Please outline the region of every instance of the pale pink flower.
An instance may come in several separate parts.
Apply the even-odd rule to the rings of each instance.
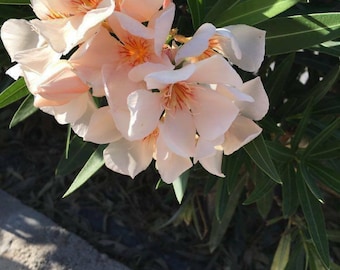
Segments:
[[[131,141],[124,138],[111,143],[109,145],[104,151],[104,155],[105,165],[110,169],[121,174],[128,175],[133,178],[138,174],[149,166],[153,158],[156,159],[156,167],[163,181],[167,183],[171,183],[179,177],[184,172],[193,166],[190,158],[186,158],[179,156],[171,151],[166,145],[163,140],[161,130],[156,129],[144,139]]]
[[[70,61],[74,67],[78,75],[92,87],[94,96],[104,96],[104,87],[101,74],[103,65],[109,65],[116,71],[127,73],[134,67],[147,62],[160,63],[172,67],[167,55],[163,54],[163,46],[171,27],[175,8],[173,4],[167,8],[158,12],[149,23],[146,27],[138,21],[122,13],[116,12],[108,19],[108,24],[116,37],[111,36],[107,29],[103,28],[90,40],[82,45],[79,49],[70,59]]]
[[[146,22],[150,20],[159,10],[162,6],[165,7],[169,5],[169,3],[163,3],[163,0],[142,0],[144,1],[138,0],[116,0],[116,6],[115,10],[123,13],[141,22]]]
[[[221,54],[234,64],[246,71],[253,72],[258,70],[264,58],[265,50],[265,31],[246,25],[234,25],[216,29],[211,23],[206,23],[201,25],[192,38],[181,38],[181,41],[185,42],[182,47],[178,51],[176,57],[176,64],[188,58],[192,61],[197,61],[211,56],[217,53]]]
[[[32,7],[35,13],[40,20],[33,20],[32,23],[37,30],[50,44],[55,51],[65,54],[69,52],[73,48],[92,36],[98,29],[104,20],[105,20],[114,12],[115,5],[113,0],[61,0],[57,1],[39,0],[31,0]]]
[[[235,100],[235,105],[237,105],[240,110],[240,114],[234,121],[228,130],[225,134],[225,139],[223,144],[222,144],[224,152],[227,155],[231,154],[258,136],[262,131],[262,130],[253,120],[257,121],[262,119],[266,114],[269,108],[269,101],[260,78],[258,77],[244,83],[240,90],[243,93],[250,96],[254,101],[248,100]]]
[[[140,139],[145,137],[158,127],[162,133],[164,141],[171,151],[180,156],[187,157],[194,157],[196,141],[196,132],[202,138],[208,140],[214,140],[224,134],[239,113],[238,109],[229,98],[222,95],[210,86],[211,83],[229,84],[237,87],[242,85],[242,80],[233,68],[221,57],[217,55],[193,64],[189,64],[179,69],[173,70],[164,70],[148,74],[145,78],[146,85],[148,90],[138,90],[131,93],[128,97],[128,105],[130,112],[130,121],[127,133],[131,140]],[[158,91],[152,91],[152,89],[158,89]]]

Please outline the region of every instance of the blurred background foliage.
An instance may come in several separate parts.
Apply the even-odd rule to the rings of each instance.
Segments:
[[[244,23],[266,30],[266,57],[259,72],[270,100],[270,112],[258,123],[263,129],[262,135],[235,153],[223,159],[223,169],[226,179],[208,175],[199,165],[181,177],[174,186],[160,183],[158,174],[152,167],[132,180],[101,167],[101,159],[95,160],[97,146],[83,141],[69,133],[67,127],[57,125],[51,117],[36,111],[23,79],[15,82],[4,73],[12,64],[1,42],[0,48],[0,109],[0,187],[49,216],[63,226],[85,238],[102,251],[136,269],[316,269],[340,269],[340,214],[338,209],[340,200],[340,97],[339,93],[340,53],[340,0],[178,0],[174,25],[182,35],[190,36],[203,22],[213,22],[217,27]],[[35,18],[27,1],[0,1],[0,24],[10,18]],[[96,174],[79,178],[79,171],[89,159],[97,161]],[[87,182],[66,198],[61,198],[78,174],[78,183],[74,189]],[[238,70],[245,81],[256,76]],[[68,144],[68,159],[63,151]]]

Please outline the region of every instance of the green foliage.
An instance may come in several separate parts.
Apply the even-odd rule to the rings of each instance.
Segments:
[[[182,13],[176,22],[178,26],[185,25],[184,33],[197,29],[203,22],[212,22],[218,27],[234,24],[251,24],[266,31],[266,57],[258,73],[264,84],[270,100],[270,108],[266,117],[257,123],[263,128],[263,133],[254,140],[223,160],[223,172],[227,178],[213,177],[191,171],[186,172],[172,185],[178,202],[181,203],[173,217],[158,227],[163,228],[171,224],[177,225],[183,222],[187,225],[193,224],[200,238],[207,242],[210,251],[216,255],[219,250],[225,251],[224,247],[226,234],[236,228],[238,224],[244,222],[235,214],[242,209],[257,209],[256,214],[270,226],[281,223],[281,230],[276,242],[276,252],[270,255],[271,269],[337,269],[338,265],[330,260],[331,241],[339,243],[340,228],[328,223],[324,212],[329,202],[334,199],[339,200],[340,188],[340,118],[339,76],[340,72],[340,14],[336,11],[338,1],[329,1],[328,5],[316,3],[320,1],[275,0],[189,0],[181,2],[184,7]],[[56,175],[65,175],[82,168],[64,197],[72,193],[93,176],[104,164],[102,152],[106,145],[97,147],[75,137],[67,144],[69,148],[64,154],[57,167]],[[33,98],[21,78],[0,93],[0,108],[4,108],[26,97],[12,119],[11,128],[37,110],[32,106]],[[15,5],[28,5],[29,1],[0,1],[1,7],[0,16],[2,20],[12,17],[30,18],[31,14]],[[1,46],[0,58],[4,67],[8,68],[8,57]],[[192,25],[185,19],[189,10]]]

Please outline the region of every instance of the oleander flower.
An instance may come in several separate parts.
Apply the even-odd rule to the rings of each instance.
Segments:
[[[66,54],[72,49],[89,38],[96,33],[101,24],[113,13],[115,6],[114,0],[61,0],[57,1],[39,0],[31,0],[31,5],[35,13],[39,19],[33,20],[31,22],[36,29],[48,42],[55,51]]]
[[[156,129],[146,137],[140,140],[129,141],[124,138],[111,143],[109,145],[104,151],[104,157],[105,165],[110,169],[121,174],[128,175],[133,178],[142,171],[146,169],[151,163],[152,159],[156,159],[156,167],[163,181],[167,183],[171,183],[179,177],[185,171],[192,167],[192,163],[190,159],[177,155],[170,150],[164,142],[162,136],[162,132],[158,129]]]
[[[176,63],[179,63],[188,57],[192,61],[197,61],[211,56],[217,53],[221,54],[234,64],[246,71],[252,72],[256,72],[259,68],[264,58],[265,50],[265,31],[246,25],[233,25],[222,28],[217,28],[213,25],[208,23],[201,25],[192,38],[179,37],[180,41],[184,42],[183,46],[180,47],[175,58]]]
[[[220,56],[217,55],[190,65],[186,65],[179,69],[171,70],[164,70],[147,74],[145,78],[147,89],[140,89],[131,93],[128,97],[127,101],[130,112],[130,121],[127,132],[130,139],[135,140],[140,139],[145,137],[158,127],[162,131],[164,141],[171,151],[180,156],[187,157],[194,157],[197,133],[202,139],[211,140],[215,140],[226,132],[240,111],[229,98],[221,94],[211,87],[210,84],[227,84],[237,87],[242,85],[242,80],[233,68]],[[142,66],[137,68],[142,73],[149,69]]]
[[[253,121],[258,121],[262,119],[266,114],[269,108],[269,101],[260,78],[257,77],[253,79],[244,83],[240,89],[241,92],[245,94],[250,96],[252,100],[248,99],[240,100],[234,100],[235,105],[240,109],[240,113],[234,121],[228,130],[225,134],[225,139],[222,145],[224,154],[228,155],[231,154],[258,136],[263,130]]]
[[[109,31],[105,28],[101,28],[99,32],[90,40],[82,45],[76,53],[70,58],[70,62],[76,70],[77,74],[93,88],[93,93],[96,97],[105,95],[102,74],[102,67],[106,65],[112,67],[115,71],[127,74],[133,67],[146,62],[161,63],[173,67],[167,56],[163,52],[163,46],[171,27],[174,15],[175,7],[173,3],[166,8],[160,11],[149,21],[148,26],[145,26],[138,21],[120,12],[115,12],[108,20]],[[110,32],[115,34],[114,38]],[[127,77],[123,75],[123,78]]]
[[[118,11],[123,13],[141,22],[146,22],[150,20],[154,15],[156,13],[157,13],[162,6],[164,7],[168,5],[170,3],[167,3],[162,0],[146,0],[142,1],[138,0],[117,0],[115,1],[116,5],[115,11]]]

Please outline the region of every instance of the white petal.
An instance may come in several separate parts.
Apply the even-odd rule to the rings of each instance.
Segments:
[[[175,62],[178,64],[183,60],[188,57],[192,57],[199,56],[207,49],[208,49],[209,44],[209,40],[215,33],[216,29],[213,25],[209,23],[205,23],[199,27],[193,36],[188,42],[181,46],[177,53],[175,58]]]
[[[224,55],[225,57],[229,58],[229,56],[232,56],[237,59],[241,59],[242,55],[242,53],[238,43],[233,35],[230,30],[223,28],[219,28],[216,30],[216,34],[214,37],[219,43],[219,47],[213,49],[217,50],[220,53]]]
[[[150,22],[149,21],[148,27],[154,29],[154,47],[156,55],[160,56],[163,49],[164,44],[166,41],[172,26],[175,12],[175,4],[171,3],[166,9],[164,9],[157,13],[155,15]],[[154,0],[147,0],[150,1],[156,1]]]
[[[174,66],[172,65],[167,65],[156,63],[147,62],[139,65],[138,65],[131,69],[131,70],[128,75],[129,79],[135,82],[138,82],[144,80],[144,79],[148,74],[161,71],[169,70],[173,70]]]
[[[190,104],[193,115],[194,121],[198,133],[203,139],[213,140],[225,133],[239,113],[238,109],[231,100],[215,91],[203,88],[204,87],[197,87],[195,90],[195,100],[192,102]]]
[[[196,68],[194,64],[189,64],[177,70],[168,70],[156,72],[149,74],[145,77],[145,80],[147,84],[147,88],[150,89],[162,89],[168,85],[168,84],[172,84],[178,82],[187,80],[194,72]]]
[[[103,153],[105,164],[108,168],[116,172],[126,175],[128,175],[133,178],[139,173],[144,170],[148,167],[152,160],[153,146],[148,144],[141,141],[128,141],[123,138],[112,143],[105,149]]]
[[[161,97],[159,93],[154,93],[150,91],[144,90],[138,90],[128,95],[128,105],[130,112],[130,123],[128,133],[129,139],[134,140],[143,139],[155,130],[158,125],[160,117],[163,111],[161,104]]]
[[[181,156],[186,157],[190,157],[194,155],[195,147],[195,139],[196,131],[192,117],[189,111],[182,110],[178,110],[171,114],[167,113],[164,120],[164,123],[161,122],[159,126],[161,135],[168,148],[173,152]]]
[[[221,150],[216,150],[214,155],[207,157],[199,159],[200,164],[204,167],[204,169],[208,171],[210,173],[220,177],[225,177],[221,170],[223,155],[223,151]]]
[[[261,65],[264,58],[265,52],[265,31],[256,28],[251,26],[245,25],[232,25],[225,28],[231,31],[237,42],[241,50],[242,54],[241,60],[234,56],[236,55],[227,55],[231,62],[238,66],[242,69],[251,72],[256,72]]]
[[[90,141],[99,144],[104,144],[108,143],[113,142],[121,138],[122,136],[116,127],[112,117],[108,106],[104,106],[96,110],[91,117],[90,121],[89,121],[87,133],[84,135],[83,139],[86,141]]]
[[[243,83],[241,78],[239,75],[223,57],[219,55],[215,55],[213,56],[198,62],[194,64],[196,68],[195,71],[189,79],[190,81],[195,82],[204,83],[211,84],[209,83],[216,84],[226,84],[237,87],[241,87],[242,83]]]
[[[160,8],[162,6],[163,0],[146,0],[142,1],[138,0],[123,0],[121,6],[121,12],[122,12],[137,20],[141,22],[145,22],[150,20],[150,19]]]
[[[163,181],[169,184],[176,180],[179,176],[187,170],[192,167],[192,163],[190,158],[184,157],[179,156],[172,152],[166,145],[160,135],[157,141],[157,157],[156,166]]]
[[[268,97],[261,81],[260,76],[253,79],[244,83],[240,90],[244,93],[250,95],[255,101],[250,103],[245,101],[235,101],[235,103],[240,109],[241,114],[251,119],[256,120],[261,120],[266,114],[269,108],[269,102]]]
[[[251,120],[247,118],[242,116],[238,116],[231,126],[229,130],[225,133],[225,140],[223,146],[224,154],[229,155],[231,154],[249,142],[255,138],[261,133],[262,129]]]
[[[1,28],[1,38],[6,49],[11,58],[12,61],[16,61],[15,56],[16,53],[26,50],[38,47],[39,37],[37,33],[32,30],[32,26],[28,21],[21,19],[12,19],[5,21]]]

